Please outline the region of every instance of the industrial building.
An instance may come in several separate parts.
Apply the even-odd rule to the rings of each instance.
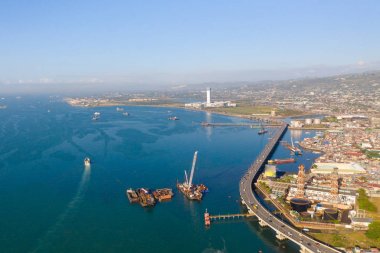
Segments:
[[[187,103],[186,102],[185,107],[190,108],[194,108],[198,109],[209,108],[228,107],[235,107],[237,106],[236,103],[232,103],[231,101],[216,101],[212,102],[211,97],[211,88],[207,88],[206,93],[206,102],[201,102]]]
[[[336,169],[337,167],[338,174],[343,175],[362,174],[366,174],[366,170],[363,167],[356,163],[350,162],[352,163],[316,163],[312,166],[311,171],[311,173],[318,174],[329,174],[333,172],[335,167]]]
[[[331,190],[331,187],[305,185],[305,198],[306,198],[314,202],[322,202],[337,203],[346,205],[351,206],[355,205],[356,201],[356,192],[355,190],[340,188],[337,195],[335,197]],[[289,201],[293,198],[297,196],[297,192],[298,190],[296,186],[292,185],[289,189],[289,192],[287,198]]]

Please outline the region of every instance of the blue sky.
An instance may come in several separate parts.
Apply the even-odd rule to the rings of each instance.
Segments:
[[[65,0],[60,1],[24,0],[0,0],[0,83],[95,83],[99,82],[155,84],[162,83],[190,83],[208,81],[238,81],[292,77],[296,72],[301,76],[310,73],[327,73],[329,68],[341,71],[347,69],[369,69],[380,64],[380,1],[304,0],[280,1],[237,1],[209,0],[175,1],[145,0],[133,1]]]

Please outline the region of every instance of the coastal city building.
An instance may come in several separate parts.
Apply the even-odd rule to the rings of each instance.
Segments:
[[[198,109],[209,108],[228,107],[236,107],[237,105],[237,104],[230,101],[212,101],[211,98],[211,88],[207,88],[206,93],[206,102],[199,102],[189,103],[185,103],[185,108],[194,108]]]

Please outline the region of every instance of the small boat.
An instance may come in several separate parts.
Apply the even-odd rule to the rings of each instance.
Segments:
[[[119,112],[124,111],[124,108],[117,107],[116,110],[117,111]]]
[[[167,118],[170,120],[176,121],[174,120],[179,120],[179,118],[175,116]]]
[[[90,166],[91,162],[90,158],[89,157],[85,157],[84,161],[84,165],[86,166]]]
[[[121,113],[125,116],[129,116],[130,114],[127,112],[126,112]]]
[[[93,115],[92,120],[98,120],[100,117],[100,112],[95,112]]]

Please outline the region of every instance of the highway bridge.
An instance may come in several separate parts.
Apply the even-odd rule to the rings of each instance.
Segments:
[[[257,217],[261,226],[268,226],[276,232],[276,237],[280,240],[289,239],[301,247],[300,252],[305,253],[335,253],[342,252],[330,246],[321,243],[291,226],[270,213],[260,202],[253,191],[254,184],[259,176],[264,164],[276,147],[279,141],[287,129],[288,125],[284,122],[276,132],[251,166],[239,182],[239,187],[242,203],[247,206],[249,213],[254,213]]]

